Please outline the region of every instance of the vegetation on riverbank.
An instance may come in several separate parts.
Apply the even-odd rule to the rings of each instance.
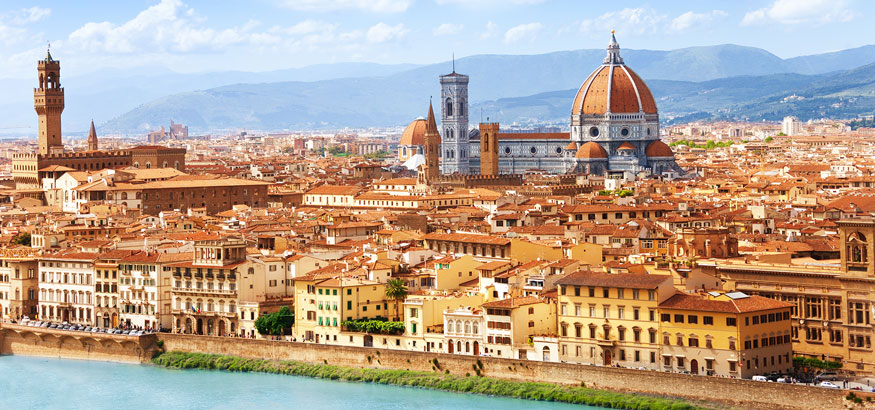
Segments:
[[[700,408],[680,400],[612,392],[581,387],[564,386],[546,383],[520,382],[473,376],[458,376],[438,373],[364,368],[360,369],[328,365],[314,365],[300,362],[251,359],[211,354],[174,352],[167,352],[153,359],[153,363],[164,367],[182,369],[202,369],[294,375],[334,380],[365,382],[424,388],[454,392],[463,392],[532,400],[550,401],[597,406],[616,409],[651,410],[691,410]]]

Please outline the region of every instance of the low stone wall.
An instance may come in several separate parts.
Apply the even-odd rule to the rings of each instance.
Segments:
[[[132,336],[112,335],[83,332],[58,330],[3,323],[0,327],[0,354],[6,354],[32,356],[107,361],[130,363],[141,363],[148,362],[158,350],[156,335]]]
[[[729,404],[734,407],[748,409],[773,409],[816,410],[842,408],[842,391],[814,387],[649,371],[484,357],[462,356],[436,353],[414,352],[357,347],[330,346],[317,344],[170,334],[159,334],[167,351],[195,352],[220,354],[259,359],[285,360],[353,367],[365,367],[433,372],[436,358],[440,373],[448,370],[455,375],[475,374],[474,367],[482,361],[482,376],[504,379],[578,385],[615,391],[650,394]]]

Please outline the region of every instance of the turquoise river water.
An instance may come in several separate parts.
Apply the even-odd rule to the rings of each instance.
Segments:
[[[395,410],[410,409],[421,410],[514,409],[537,410],[593,410],[598,408],[586,406],[530,401],[372,384],[332,381],[293,376],[194,370],[174,370],[152,366],[17,356],[0,356],[0,409],[8,410],[17,409],[158,409],[162,410],[193,409],[297,409],[313,410],[330,409],[374,410],[379,409]]]

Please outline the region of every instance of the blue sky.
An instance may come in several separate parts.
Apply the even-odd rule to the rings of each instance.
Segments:
[[[875,39],[875,2],[864,0],[615,1],[555,0],[250,0],[246,1],[196,0],[30,1],[3,0],[0,9],[0,78],[20,78],[32,75],[35,60],[44,55],[47,40],[52,43],[53,55],[64,62],[65,75],[78,75],[103,69],[143,70],[161,66],[181,73],[230,70],[262,71],[324,63],[355,61],[422,64],[448,60],[453,51],[457,57],[478,54],[532,54],[563,50],[605,47],[612,27],[622,47],[661,50],[728,43],[761,47],[783,58],[862,46]]]

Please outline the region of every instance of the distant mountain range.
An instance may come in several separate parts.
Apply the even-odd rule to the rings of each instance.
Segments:
[[[262,73],[225,72],[221,73],[179,74],[158,70],[141,69],[134,73],[111,71],[66,80],[67,106],[64,117],[67,134],[86,129],[89,119],[95,118],[100,133],[142,134],[174,120],[189,125],[193,133],[242,129],[269,130],[404,125],[426,112],[429,96],[439,95],[438,75],[451,71],[447,62],[422,66],[355,63],[332,64]],[[664,51],[623,49],[622,55],[627,64],[649,83],[665,120],[688,116],[763,119],[777,119],[788,112],[804,118],[826,115],[848,116],[872,112],[871,91],[875,70],[865,65],[875,63],[875,45],[822,54],[782,59],[762,49],[731,44]],[[560,120],[568,118],[571,100],[583,80],[602,62],[605,52],[602,48],[533,55],[478,55],[456,60],[456,70],[471,77],[469,92],[472,117],[482,114],[504,123],[529,119]],[[30,103],[31,84],[15,85],[24,89],[0,98],[0,109],[19,114],[28,124],[36,122]],[[781,101],[793,93],[806,99]],[[0,86],[10,90],[8,81],[0,81]]]

